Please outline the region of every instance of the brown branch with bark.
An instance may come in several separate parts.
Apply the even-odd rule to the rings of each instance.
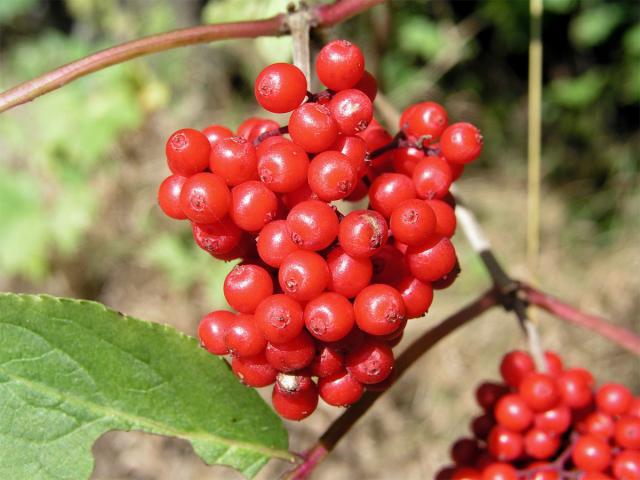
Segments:
[[[59,88],[79,78],[103,69],[138,57],[185,46],[211,42],[225,39],[254,38],[265,36],[277,36],[290,33],[287,14],[283,13],[269,18],[260,20],[215,24],[190,27],[154,35],[121,44],[98,52],[55,69],[31,80],[20,84],[0,94],[0,112],[6,111]],[[309,12],[313,20],[312,25],[316,27],[328,27],[348,19],[375,5],[383,2],[383,0],[338,0],[332,4],[315,7]]]

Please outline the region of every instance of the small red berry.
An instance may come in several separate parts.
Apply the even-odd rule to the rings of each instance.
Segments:
[[[633,450],[625,450],[618,454],[614,460],[612,468],[615,478],[626,480],[636,480],[640,479],[640,452]]]
[[[433,282],[448,274],[455,266],[457,261],[455,249],[450,240],[446,237],[442,237],[432,236],[420,244],[408,247],[406,254],[406,262],[413,276],[425,282]]]
[[[373,106],[371,101],[366,94],[356,89],[346,89],[335,94],[329,103],[329,109],[339,128],[342,134],[347,135],[352,135],[365,129],[369,124],[373,117]]]
[[[278,268],[287,255],[298,249],[298,247],[292,240],[285,220],[276,220],[265,225],[262,229],[257,239],[257,250],[260,257],[264,262],[274,268]]]
[[[427,312],[433,300],[433,289],[429,283],[421,281],[410,275],[406,275],[396,287],[401,295],[406,311],[406,317],[409,319],[422,317]]]
[[[547,374],[532,372],[523,378],[518,387],[519,393],[532,410],[536,412],[543,412],[556,406],[561,399],[561,396],[554,378]]]
[[[469,163],[476,159],[480,154],[482,149],[483,139],[479,130],[473,125],[469,123],[456,123],[449,126],[442,134],[440,140],[440,146],[442,154],[449,162],[463,164]]]
[[[312,103],[306,103],[294,110],[289,120],[288,127],[289,134],[294,142],[302,147],[305,151],[313,153],[321,152],[327,149],[336,141],[339,131],[338,125],[332,116],[330,111],[326,106],[310,102]]]
[[[560,446],[560,438],[553,434],[543,430],[532,428],[525,434],[524,439],[525,453],[530,457],[542,460],[550,458],[556,454]]]
[[[238,313],[228,327],[225,336],[225,342],[231,354],[243,357],[256,355],[263,351],[267,344],[265,339],[255,322],[253,315]]]
[[[230,306],[236,310],[243,313],[253,313],[261,301],[273,294],[273,282],[269,273],[263,268],[257,265],[243,264],[234,267],[225,279],[223,288],[225,298]]]
[[[265,337],[269,342],[278,343],[288,342],[298,336],[304,328],[303,309],[299,302],[287,295],[281,294],[276,294],[268,297],[261,301],[255,311],[255,321]]]
[[[614,436],[617,445],[618,445],[622,448],[633,450],[640,450],[640,418],[628,416],[623,416],[616,421]]]
[[[331,206],[318,200],[308,200],[299,203],[293,207],[287,216],[287,225],[293,242],[301,248],[308,250],[321,250],[329,246],[335,239],[338,234],[339,226],[339,221],[336,213]]]
[[[517,350],[507,353],[502,360],[500,366],[500,372],[502,377],[508,385],[517,388],[524,377],[535,370],[535,366],[533,360],[529,354],[522,351]]]
[[[329,376],[342,370],[344,366],[344,355],[332,346],[322,344],[318,344],[316,354],[309,368],[312,375],[320,378]]]
[[[402,148],[393,149],[391,156],[392,156],[393,168],[396,172],[412,177],[413,173],[418,162],[424,158],[424,153],[419,149],[412,147],[406,147]]]
[[[227,186],[223,178],[216,174],[203,172],[204,173],[198,173],[188,178],[183,185],[180,197],[180,206],[185,215],[191,220],[198,223],[214,223],[223,219],[228,212],[231,202],[231,195]]]
[[[502,426],[498,425],[492,429],[489,435],[487,443],[488,449],[492,456],[502,462],[509,462],[514,460],[521,456],[524,450],[524,440],[521,434],[512,431]]]
[[[593,399],[590,382],[583,373],[575,369],[569,369],[561,374],[558,378],[558,386],[564,403],[568,406],[574,409],[578,409],[586,407],[590,405]]]
[[[448,163],[443,158],[430,156],[424,158],[417,163],[412,176],[417,196],[423,199],[441,199],[445,197],[448,192],[453,180],[453,175]]]
[[[235,318],[235,314],[229,311],[224,310],[212,311],[204,317],[201,321],[198,328],[198,334],[201,346],[216,355],[227,355],[229,352],[224,340],[227,330]]]
[[[332,292],[326,292],[309,301],[305,307],[304,312],[304,319],[307,330],[316,338],[322,341],[329,342],[337,341],[343,338],[350,332],[353,327],[355,322],[353,305],[342,295]]]
[[[276,343],[268,342],[266,348],[266,357],[270,364],[280,372],[292,372],[303,368],[311,364],[315,356],[315,345],[313,339],[304,329],[299,335],[290,340],[280,343]]]
[[[613,415],[621,415],[627,412],[630,407],[633,400],[633,397],[628,388],[623,385],[614,383],[610,383],[601,386],[598,390],[595,397],[597,407],[604,412]]]
[[[257,168],[260,180],[270,189],[275,192],[282,193],[292,192],[304,186],[307,180],[307,173],[309,166],[309,159],[303,148],[293,142],[285,141],[271,146],[260,154],[257,164]]]
[[[518,480],[518,473],[516,469],[511,465],[507,463],[492,463],[483,470],[481,480]]]
[[[391,215],[390,222],[391,232],[395,239],[410,246],[414,245],[418,245],[426,240],[436,232],[436,217],[432,209],[425,201],[417,199],[411,199],[403,202],[394,209]]]
[[[536,428],[559,435],[568,430],[571,424],[572,416],[570,408],[563,404],[561,404],[549,410],[539,413],[534,416],[534,424]]]
[[[358,180],[357,170],[345,155],[337,151],[327,150],[315,156],[309,165],[307,176],[308,184],[319,199],[328,202],[345,198],[352,192],[356,185]]]
[[[495,417],[498,423],[512,431],[519,432],[528,428],[531,424],[533,420],[533,413],[527,404],[521,396],[516,394],[507,394],[499,399],[495,407],[494,412]]]
[[[353,257],[344,252],[341,246],[337,246],[330,251],[327,255],[327,263],[330,273],[330,281],[327,289],[335,292],[348,298],[353,298],[364,288],[371,283],[373,268],[370,258],[359,258]]]
[[[394,364],[394,357],[391,348],[381,341],[372,339],[367,339],[346,356],[345,363],[347,371],[358,381],[365,384],[375,384],[381,382],[391,375]]]
[[[363,77],[365,60],[362,52],[358,46],[346,40],[334,40],[323,47],[316,58],[316,73],[320,81],[328,88],[335,91],[345,90],[355,86]]]
[[[163,212],[170,218],[181,220],[187,218],[182,209],[180,203],[180,197],[183,186],[187,179],[186,177],[176,175],[172,175],[163,180],[159,187],[157,197],[158,203]]]
[[[280,286],[283,292],[299,301],[305,302],[311,300],[320,294],[326,287],[329,281],[330,273],[327,265],[324,259],[318,253],[303,250],[299,250],[291,253],[285,258],[280,267],[278,275]]]
[[[173,174],[188,177],[203,171],[206,169],[209,163],[209,158],[211,147],[208,139],[202,132],[192,129],[183,129],[175,132],[170,136],[166,144],[165,151],[169,168]]]
[[[307,81],[304,74],[300,69],[293,65],[285,63],[275,63],[263,69],[257,77],[255,83],[254,91],[256,99],[261,106],[267,110],[274,113],[286,113],[291,111],[298,107],[304,99],[307,93]]]
[[[500,398],[509,393],[509,389],[506,385],[492,382],[482,382],[477,388],[475,392],[476,402],[485,410],[492,410]]]
[[[378,88],[376,79],[372,74],[365,70],[360,80],[352,87],[359,90],[366,94],[373,103],[377,95]]]
[[[275,194],[262,183],[258,181],[252,180],[240,184],[234,187],[231,192],[232,197],[230,211],[230,215],[236,225],[245,231],[256,232],[260,230],[268,223],[276,218],[278,210],[278,200]]]
[[[432,140],[438,139],[447,126],[448,122],[448,118],[446,110],[440,105],[434,102],[422,102],[411,106],[405,110],[402,114],[400,122],[400,128],[406,132],[409,136],[422,137],[427,136]]]
[[[212,255],[223,255],[232,252],[240,243],[242,236],[242,232],[228,216],[218,222],[206,224],[192,223],[192,231],[195,242],[201,248]]]
[[[381,214],[386,218],[389,218],[396,207],[407,200],[416,198],[416,193],[413,182],[408,176],[397,173],[384,173],[375,179],[370,187],[369,194],[371,208]]]
[[[246,181],[258,179],[256,154],[253,145],[240,135],[221,139],[214,144],[211,150],[210,163],[210,170],[224,178],[227,185],[234,186]]]
[[[401,295],[396,289],[388,285],[380,284],[373,284],[363,289],[356,297],[354,303],[354,309],[356,322],[359,328],[365,332],[374,335],[387,335],[393,333],[403,325],[406,318],[406,313],[404,303]]]
[[[318,388],[320,396],[324,401],[330,405],[337,406],[347,406],[356,403],[361,397],[364,392],[364,386],[350,374],[345,369],[326,377],[320,378],[318,382]]]
[[[367,152],[367,147],[365,141],[360,137],[353,135],[339,135],[335,143],[331,146],[330,150],[338,151],[347,157],[356,170],[359,179],[366,171],[365,159]]]
[[[385,219],[378,212],[371,210],[357,210],[348,214],[340,223],[338,235],[339,243],[346,253],[355,257],[369,257],[375,254],[384,246],[387,241],[388,235],[388,228]]]
[[[233,357],[231,363],[232,371],[240,380],[245,385],[256,388],[263,387],[274,383],[278,373],[277,370],[270,365],[267,360],[264,351],[256,355],[244,357]]]
[[[574,463],[578,469],[588,472],[593,471],[603,471],[611,464],[611,449],[607,442],[595,436],[590,435],[580,436],[574,445],[572,453],[572,458]]]
[[[209,126],[202,130],[202,132],[208,139],[211,146],[219,140],[225,138],[232,137],[233,133],[230,129],[224,126],[214,124]]]
[[[438,235],[449,237],[449,238],[453,236],[456,230],[457,223],[454,208],[453,208],[443,200],[434,199],[425,201],[430,206],[436,217],[436,224],[435,233]]]
[[[318,392],[315,383],[307,376],[287,374],[280,374],[277,376],[272,395],[272,403],[275,410],[284,418],[297,421],[301,420],[309,416],[316,409],[318,401]]]

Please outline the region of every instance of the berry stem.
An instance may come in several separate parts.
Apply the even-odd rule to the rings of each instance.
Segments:
[[[464,325],[499,303],[499,292],[493,287],[465,307],[450,316],[415,340],[396,360],[396,374],[394,382],[402,376],[412,365],[441,340],[458,328]],[[320,462],[330,453],[341,439],[348,433],[351,428],[370,408],[384,392],[367,391],[357,403],[350,407],[339,417],[334,421],[316,443],[303,456],[304,462],[291,471],[282,477],[289,480],[300,480],[307,479]]]
[[[111,47],[57,68],[31,80],[20,84],[0,94],[0,112],[6,111],[16,106],[26,103],[84,76],[111,66],[142,56],[184,46],[233,38],[254,38],[262,36],[278,36],[289,32],[286,26],[287,14],[280,14],[272,17],[260,20],[203,25],[176,30],[146,37]],[[314,7],[309,13],[313,19],[312,23],[314,27],[327,27],[346,20],[379,3],[384,0],[339,0],[331,4]]]
[[[288,126],[282,126],[277,129],[269,130],[256,137],[253,143],[255,148],[256,147],[265,140],[270,137],[279,135],[288,134]]]
[[[588,314],[583,312],[577,308],[527,284],[521,284],[520,290],[524,295],[525,301],[546,311],[561,319],[578,326],[595,332],[637,355],[640,356],[640,336],[622,327],[613,324],[599,316]]]
[[[392,140],[392,141],[385,145],[369,153],[368,158],[370,161],[382,155],[387,152],[395,149],[401,146],[405,146],[402,142],[407,138],[403,131],[399,131]]]

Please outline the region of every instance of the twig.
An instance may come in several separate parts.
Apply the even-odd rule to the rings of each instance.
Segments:
[[[585,313],[575,307],[560,300],[527,284],[522,284],[520,288],[525,300],[530,304],[538,307],[570,323],[595,332],[604,337],[625,348],[640,357],[640,335],[621,327],[611,323],[601,317]]]
[[[211,42],[224,39],[243,38],[254,38],[262,36],[275,36],[288,33],[286,26],[287,14],[281,14],[262,20],[205,25],[181,29],[146,37],[103,50],[55,69],[32,80],[20,84],[0,94],[0,113],[34,99],[88,74],[141,56],[184,46]],[[314,26],[327,27],[347,19],[383,1],[384,0],[339,0],[332,4],[319,6],[311,10]]]
[[[303,73],[307,81],[307,88],[311,88],[310,82],[311,78],[309,41],[310,27],[313,18],[306,3],[300,2],[299,9],[289,14],[287,22],[292,36],[293,60],[294,65],[298,67]]]
[[[472,320],[499,303],[499,292],[492,288],[462,309],[450,316],[415,340],[396,360],[396,375],[394,381],[401,377],[419,358],[450,333]],[[315,444],[304,455],[304,462],[282,477],[289,480],[306,480],[317,466],[353,426],[369,409],[384,392],[378,392],[368,391],[357,403],[347,409],[340,417],[335,420]]]

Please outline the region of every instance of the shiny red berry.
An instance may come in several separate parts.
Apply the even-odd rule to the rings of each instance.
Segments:
[[[262,229],[257,239],[257,250],[260,257],[264,262],[274,268],[278,268],[286,256],[296,250],[298,250],[298,246],[292,240],[285,220],[276,220],[265,225]]]
[[[216,174],[203,172],[204,173],[198,173],[188,178],[183,185],[180,197],[180,206],[185,215],[191,220],[198,223],[214,223],[223,219],[229,210],[231,202],[231,195],[227,186],[223,178]]]
[[[256,232],[260,230],[268,223],[276,218],[278,210],[278,201],[276,195],[262,183],[258,181],[252,180],[240,184],[234,187],[231,192],[232,197],[230,211],[230,215],[236,225],[245,231]]]
[[[340,352],[334,347],[324,344],[318,344],[317,342],[316,354],[309,368],[312,375],[320,378],[329,376],[342,370],[344,366],[344,354]]]
[[[329,109],[339,128],[342,134],[347,135],[352,135],[365,129],[369,124],[373,117],[373,106],[371,101],[367,95],[359,90],[355,89],[346,89],[335,94],[329,103]]]
[[[173,174],[188,177],[203,171],[208,167],[211,147],[208,139],[202,132],[192,129],[183,129],[175,132],[170,136],[166,144],[165,151],[169,168]]]
[[[531,424],[533,420],[533,412],[521,396],[516,394],[507,394],[499,399],[494,410],[495,417],[498,423],[512,431],[519,432],[528,428]]]
[[[300,334],[292,339],[285,342],[277,343],[268,342],[266,348],[266,357],[270,364],[280,372],[292,372],[303,368],[311,364],[315,356],[315,345],[313,339],[304,329]]]
[[[303,309],[299,302],[287,295],[281,294],[276,294],[268,297],[262,300],[257,307],[254,314],[256,323],[262,332],[264,336],[269,342],[278,343],[288,342],[298,336],[304,328]]]
[[[481,480],[518,480],[518,473],[516,469],[511,465],[507,463],[492,463],[483,470]]]
[[[311,102],[304,104],[293,111],[289,120],[288,127],[289,134],[294,142],[302,147],[305,151],[313,153],[321,152],[327,149],[336,141],[339,131],[338,125],[332,116],[330,111],[326,106]]]
[[[317,339],[326,342],[332,342],[337,341],[343,338],[350,332],[354,325],[355,321],[353,304],[342,295],[332,292],[326,292],[309,301],[305,307],[304,312],[304,319],[307,330]]]
[[[272,405],[279,415],[287,419],[298,421],[308,417],[316,409],[318,401],[318,392],[315,383],[307,376],[281,373],[277,377],[272,393]]]
[[[402,297],[406,312],[406,317],[409,319],[422,317],[427,312],[433,300],[433,289],[430,283],[423,282],[410,275],[406,275],[397,285],[397,289]]]
[[[435,233],[441,236],[452,237],[456,230],[457,223],[454,209],[448,204],[442,200],[434,199],[425,201],[430,206],[436,217],[436,222]]]
[[[412,177],[413,173],[418,162],[424,158],[424,153],[419,149],[412,147],[404,147],[400,148],[394,149],[391,154],[394,171]]]
[[[455,249],[450,240],[446,237],[442,237],[432,236],[420,244],[408,247],[406,254],[406,262],[413,276],[425,282],[433,282],[448,274],[455,266],[457,261]]]
[[[365,159],[367,152],[367,147],[365,141],[360,137],[353,135],[339,135],[335,143],[331,146],[330,150],[338,151],[347,157],[356,170],[359,179],[366,171]]]
[[[367,339],[349,353],[347,355],[345,361],[346,369],[355,379],[364,384],[375,384],[381,382],[391,375],[394,364],[394,357],[391,348],[382,341],[371,339]]]
[[[395,239],[410,246],[414,245],[418,245],[423,242],[436,232],[436,217],[432,209],[425,201],[417,199],[411,199],[403,202],[396,207],[391,214],[390,223],[391,231]]]
[[[209,126],[202,130],[202,132],[208,139],[211,146],[219,140],[225,138],[231,137],[235,134],[228,128],[224,126],[214,124]]]
[[[602,411],[611,415],[621,415],[627,412],[633,400],[633,396],[628,388],[623,385],[614,383],[609,383],[601,386],[598,390],[595,397],[597,407]]]
[[[400,128],[405,131],[408,135],[418,137],[428,136],[432,140],[438,139],[448,124],[448,118],[446,110],[437,103],[428,101],[413,105],[406,109],[402,114],[400,122]]]
[[[307,81],[304,74],[300,69],[293,65],[285,63],[275,63],[263,69],[257,77],[255,83],[254,91],[256,99],[261,106],[267,110],[274,113],[284,113],[292,111],[300,105],[304,99],[307,93]]]
[[[529,354],[523,351],[516,350],[508,353],[503,358],[500,365],[500,372],[502,377],[508,385],[517,388],[524,377],[535,370],[535,366],[533,360]]]
[[[359,90],[366,94],[373,103],[377,95],[378,88],[377,81],[372,74],[365,70],[361,78],[353,87],[354,88]]]
[[[345,40],[334,40],[323,47],[316,58],[316,73],[320,81],[328,88],[335,91],[345,90],[355,86],[361,79],[364,73],[364,66],[365,62],[363,53],[357,45]]]
[[[542,412],[550,409],[556,406],[561,399],[560,393],[554,378],[546,374],[536,372],[532,372],[523,378],[519,385],[518,390],[520,395],[534,412]]]
[[[256,355],[263,351],[267,345],[266,340],[257,326],[255,321],[253,315],[238,313],[228,327],[225,336],[225,342],[231,354],[242,357]]]
[[[386,218],[390,217],[394,209],[403,202],[407,200],[416,198],[416,193],[413,182],[408,176],[397,173],[384,173],[375,179],[370,187],[369,194],[371,208],[378,212]]]
[[[223,310],[218,310],[208,313],[201,321],[198,328],[198,334],[201,346],[216,355],[225,355],[230,353],[224,340],[227,330],[234,320],[235,314],[229,311]]]
[[[223,255],[232,252],[240,243],[242,236],[242,232],[229,217],[226,217],[219,222],[204,224],[192,223],[192,231],[195,242],[201,248],[212,255]]]
[[[574,409],[584,408],[590,405],[593,399],[593,396],[590,383],[583,373],[574,369],[569,369],[561,374],[558,378],[558,386],[564,403],[568,406]]]
[[[180,197],[183,186],[187,179],[186,177],[176,175],[172,175],[163,180],[158,189],[157,197],[158,203],[163,212],[169,217],[178,220],[187,218],[180,205]]]
[[[482,149],[483,139],[479,130],[473,125],[469,123],[456,123],[449,126],[442,134],[440,140],[440,146],[442,154],[449,162],[464,164],[470,163],[480,155]]]
[[[628,416],[623,416],[616,421],[614,436],[616,444],[623,448],[633,450],[640,450],[640,418]]]
[[[353,404],[359,400],[364,392],[364,386],[353,376],[344,369],[331,375],[319,379],[318,384],[319,395],[324,401],[330,405],[337,406],[347,406]]]
[[[530,457],[541,460],[549,459],[555,455],[560,446],[560,438],[553,434],[543,430],[533,428],[528,430],[524,437],[524,441],[525,453]]]
[[[349,298],[353,298],[364,288],[371,283],[373,268],[370,258],[357,258],[347,254],[342,247],[338,246],[330,251],[327,255],[327,263],[330,273],[330,281],[327,289]]]
[[[211,150],[210,163],[210,170],[224,178],[227,185],[234,186],[246,181],[258,179],[256,154],[253,145],[240,135],[221,139],[214,144]]]
[[[534,424],[536,428],[559,435],[568,430],[572,421],[572,416],[570,408],[563,404],[561,404],[544,412],[538,413],[534,416]]]
[[[448,164],[443,158],[428,156],[419,161],[414,170],[412,178],[418,197],[425,199],[441,199],[445,197],[448,192],[453,180],[452,171]]]
[[[362,331],[375,335],[387,335],[393,333],[403,325],[406,318],[406,312],[403,300],[398,290],[388,285],[382,284],[373,284],[362,290],[355,298],[354,305],[355,319],[358,326]]]
[[[257,163],[257,169],[260,180],[270,189],[275,192],[282,193],[292,192],[304,186],[307,180],[307,173],[309,166],[309,159],[303,148],[293,142],[285,141],[271,146],[260,154]]]
[[[616,423],[610,415],[600,411],[595,411],[579,421],[576,429],[582,434],[588,434],[597,436],[607,441],[614,435],[614,431],[616,427]]]
[[[305,302],[311,300],[320,294],[325,289],[329,282],[330,273],[327,265],[324,259],[318,253],[303,250],[299,250],[291,253],[285,258],[280,267],[278,275],[280,287],[284,293],[299,301]]]
[[[492,410],[500,398],[509,393],[509,388],[503,384],[491,382],[483,382],[476,388],[475,395],[477,403],[485,410]]]
[[[331,206],[318,200],[308,200],[299,203],[293,207],[287,216],[287,225],[293,242],[301,248],[308,250],[321,250],[329,246],[335,239],[338,234],[339,226],[339,221],[335,212]]]
[[[607,442],[595,436],[589,435],[582,436],[575,442],[571,457],[576,467],[581,470],[588,472],[593,471],[603,471],[611,464],[611,449]]]
[[[265,353],[262,352],[256,355],[241,357],[233,357],[231,364],[232,371],[239,379],[245,385],[256,388],[262,387],[273,384],[276,378],[278,371],[270,365],[266,358]]]
[[[387,241],[388,235],[388,227],[384,217],[376,211],[370,210],[356,210],[344,217],[340,223],[338,237],[340,245],[346,253],[355,257],[369,257],[375,254],[384,246]]]
[[[487,443],[488,449],[492,456],[502,462],[509,462],[514,460],[521,456],[524,451],[524,440],[521,434],[510,430],[502,426],[498,425],[492,429],[489,435]]]
[[[640,479],[640,452],[633,450],[625,450],[618,454],[613,461],[612,470],[616,479],[631,480],[636,480]]]
[[[225,278],[223,290],[225,298],[230,306],[236,310],[243,313],[253,313],[261,301],[273,294],[273,282],[269,273],[263,268],[257,265],[246,264],[242,264],[234,267]]]
[[[319,199],[328,202],[345,198],[352,192],[356,185],[358,180],[357,170],[345,155],[337,151],[328,150],[318,154],[312,160],[309,165],[307,176],[308,184]]]

